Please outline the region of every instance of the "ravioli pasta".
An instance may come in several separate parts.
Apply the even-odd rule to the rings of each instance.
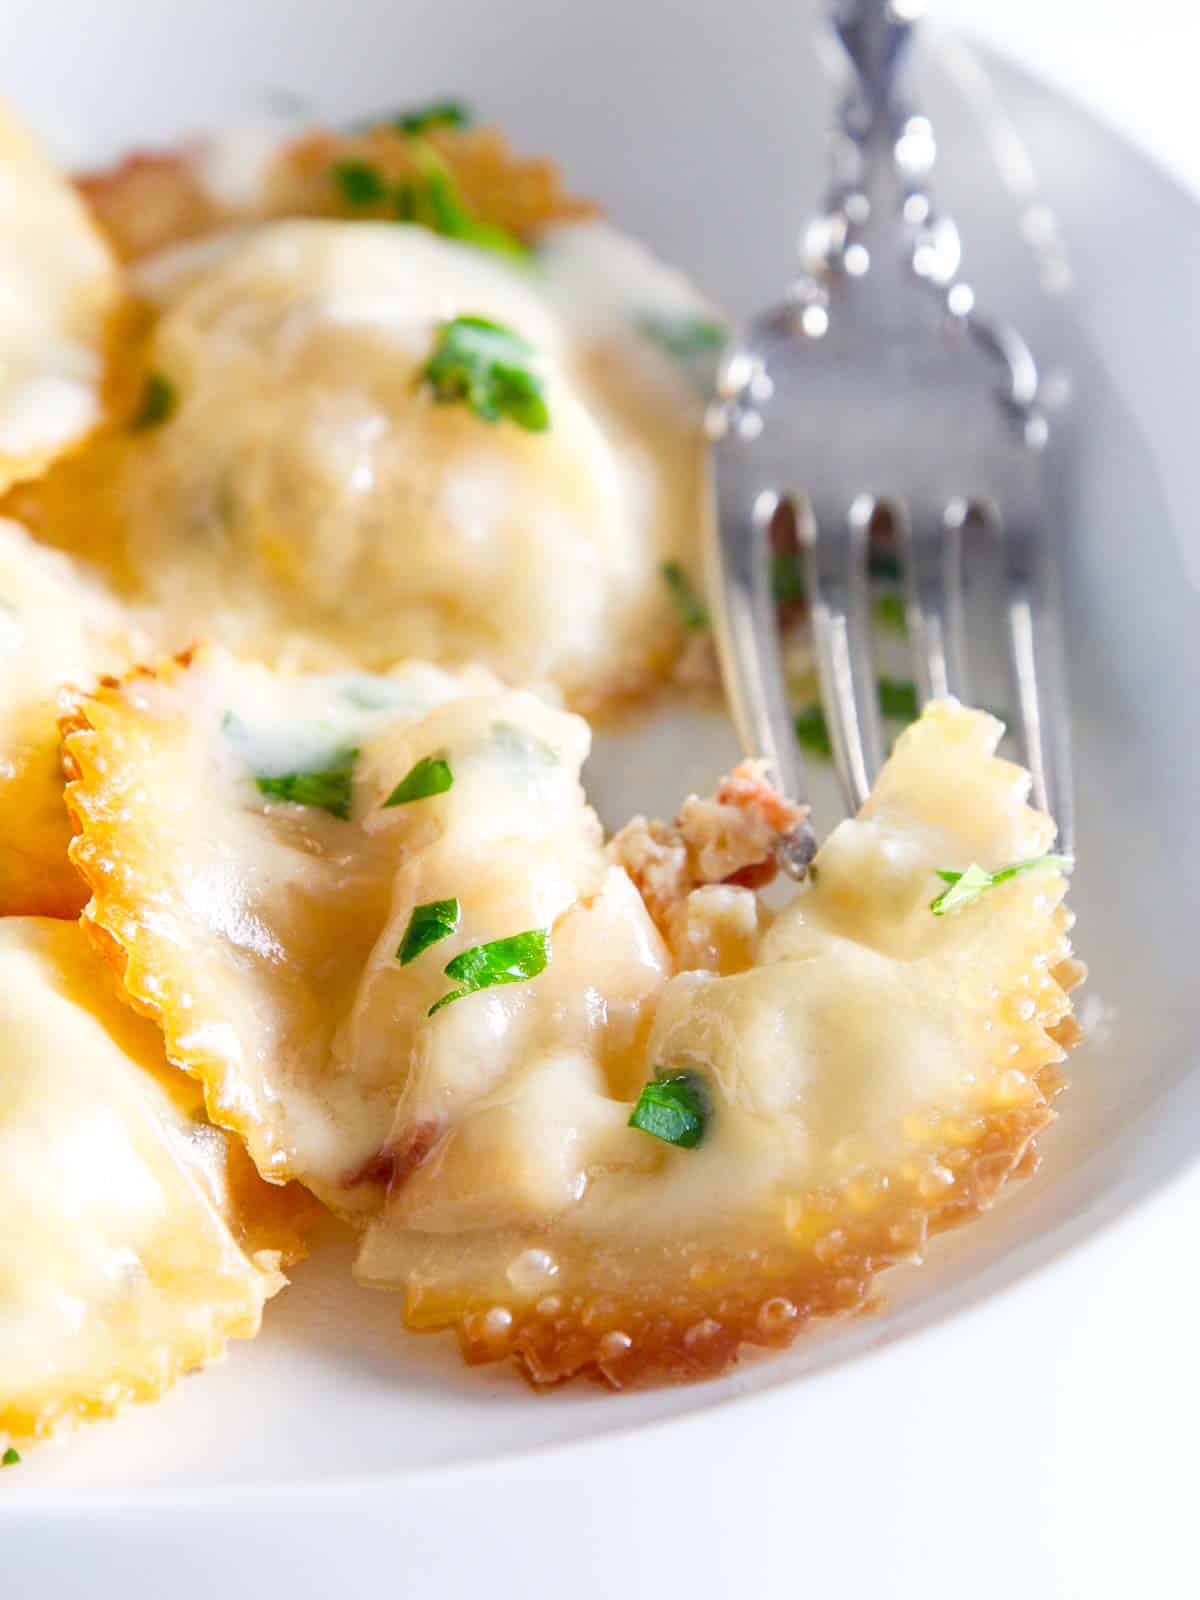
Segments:
[[[573,219],[582,208],[543,206],[535,256],[521,260],[363,206],[354,221],[335,214],[334,158],[320,172],[328,204],[316,205],[305,155],[301,180],[277,179],[286,197],[249,206],[245,225],[220,228],[215,207],[194,241],[139,256],[133,277],[149,332],[127,348],[123,365],[158,382],[163,414],[150,426],[123,418],[14,505],[44,539],[102,566],[127,600],[152,609],[163,648],[183,648],[197,632],[239,651],[293,667],[384,669],[403,657],[487,665],[513,683],[558,686],[577,708],[598,708],[647,693],[667,675],[682,643],[661,571],[667,561],[692,561],[704,508],[702,406],[695,362],[670,347],[673,327],[715,328],[711,307],[680,277],[602,221]],[[422,379],[441,327],[458,316],[485,318],[524,340],[533,377],[544,387],[548,426],[536,433],[437,397]],[[385,135],[372,182],[383,182],[393,145],[415,151],[393,131]],[[504,194],[505,167],[481,164]],[[178,223],[173,240],[197,231]]]
[[[222,1357],[228,1340],[256,1333],[265,1301],[284,1285],[281,1267],[301,1253],[299,1233],[312,1205],[301,1192],[264,1185],[238,1143],[206,1122],[199,1088],[166,1064],[158,1031],[117,1002],[105,970],[77,923],[36,918],[0,918],[0,1280],[0,1441],[47,1435],[59,1422],[110,1414],[126,1402],[157,1398],[181,1374]]]
[[[17,524],[0,519],[0,916],[19,914],[76,915],[86,899],[86,889],[66,858],[71,829],[65,808],[57,726],[57,697],[60,686],[72,682],[86,687],[101,673],[123,670],[144,641],[122,610],[63,556],[37,546]]]
[[[584,804],[577,774],[587,747],[586,725],[523,692],[505,691],[488,675],[414,666],[394,675],[278,675],[214,649],[78,699],[66,725],[71,807],[81,831],[71,855],[94,892],[84,920],[100,934],[137,1004],[162,1020],[171,1058],[203,1081],[213,1119],[242,1133],[264,1176],[301,1178],[335,1209],[354,1212],[377,1202],[380,1185],[371,1175],[410,1075],[404,1047],[375,1049],[372,1018],[434,1003],[439,966],[420,963],[372,986],[362,983],[373,949],[399,945],[411,907],[454,887],[463,904],[459,931],[439,952],[552,923],[605,878],[598,823]],[[346,816],[261,793],[277,774],[327,771],[340,756],[349,789]],[[404,806],[384,804],[406,773],[426,758],[445,759],[455,776],[449,791]],[[436,1112],[445,1074],[435,1053],[426,1063],[427,1094],[410,1093],[414,1121]],[[448,1011],[438,1032],[452,1038],[462,1026]]]
[[[720,1370],[743,1342],[784,1343],[812,1316],[861,1305],[877,1269],[919,1251],[928,1233],[977,1211],[1027,1158],[1059,1083],[1057,1067],[1074,1032],[1066,990],[1080,975],[1070,956],[1062,874],[1052,867],[1016,876],[946,918],[930,914],[939,870],[998,866],[1045,852],[1053,825],[1026,805],[1027,774],[994,756],[1000,724],[946,701],[903,735],[863,814],[837,828],[818,856],[813,881],[777,916],[736,881],[687,891],[689,937],[665,943],[617,852],[607,858],[576,781],[587,735],[579,721],[517,694],[459,695],[359,742],[351,821],[302,820],[256,801],[218,747],[215,708],[260,672],[209,651],[194,664],[80,700],[66,744],[79,773],[70,800],[82,832],[73,854],[95,892],[86,914],[136,1004],[160,1018],[172,1058],[205,1080],[214,1117],[247,1130],[261,1168],[300,1176],[365,1227],[357,1270],[365,1282],[403,1290],[412,1327],[456,1326],[470,1361],[515,1354],[538,1382],[586,1370],[615,1383]],[[294,827],[304,828],[304,862],[329,858],[371,860],[372,909],[341,942],[335,981],[323,985],[323,1057],[290,1046],[313,1038],[318,972],[329,972],[321,915],[304,893],[276,894],[270,856]],[[629,1125],[640,1090],[659,1074],[683,1071],[702,1081],[711,1115],[699,1148],[674,1148]],[[546,971],[437,1006],[452,985],[445,968],[465,951],[534,928],[548,935]],[[415,909],[457,901],[462,920],[410,963],[398,958]],[[412,804],[385,804],[407,772],[435,758],[453,770],[453,786]],[[276,684],[271,703],[296,706],[304,679]],[[271,1057],[259,1039],[290,1041]]]

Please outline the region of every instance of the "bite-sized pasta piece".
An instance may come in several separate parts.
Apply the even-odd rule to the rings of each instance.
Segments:
[[[155,1399],[181,1374],[221,1358],[228,1340],[256,1334],[265,1302],[286,1283],[280,1268],[302,1253],[300,1233],[316,1207],[302,1191],[263,1184],[238,1141],[208,1124],[198,1086],[166,1064],[159,1031],[116,1000],[110,976],[77,923],[37,918],[0,919],[0,1376],[0,1445],[48,1434],[61,1422],[108,1415],[127,1402]]]
[[[948,701],[931,707],[900,740],[861,816],[837,827],[816,858],[810,882],[775,919],[746,888],[703,886],[689,893],[701,970],[680,970],[657,992],[652,1031],[640,1050],[641,1082],[578,1084],[565,1071],[517,1080],[461,1106],[426,1160],[393,1190],[365,1236],[357,1269],[365,1282],[404,1289],[411,1327],[456,1326],[468,1361],[515,1355],[536,1382],[552,1382],[584,1370],[613,1384],[707,1375],[731,1364],[743,1344],[785,1345],[810,1318],[863,1306],[879,1268],[919,1255],[927,1236],[984,1208],[1007,1178],[1030,1167],[1032,1138],[1049,1120],[1065,1048],[1076,1036],[1066,992],[1083,974],[1070,955],[1062,859],[1047,855],[1054,825],[1025,804],[1028,774],[994,756],[1001,724]],[[506,1210],[491,1191],[564,1163],[572,1181],[544,1187],[540,1210]],[[612,1119],[603,1147],[591,1130],[601,1115]]]
[[[66,857],[71,830],[64,802],[57,722],[59,689],[67,683],[88,687],[103,673],[123,670],[144,642],[119,606],[63,555],[38,547],[18,525],[0,518],[0,917],[17,914],[76,915],[87,898],[85,887]]]
[[[206,651],[195,663],[79,701],[66,746],[80,774],[69,795],[82,834],[72,853],[95,893],[86,914],[135,1003],[162,1021],[171,1058],[206,1081],[214,1118],[245,1131],[262,1171],[299,1176],[366,1226],[357,1270],[366,1282],[404,1290],[410,1326],[456,1326],[470,1361],[516,1355],[539,1383],[586,1371],[613,1383],[704,1375],[730,1364],[742,1343],[783,1344],[811,1317],[862,1305],[878,1268],[918,1253],[929,1233],[977,1212],[1029,1158],[1074,1032],[1066,991],[1082,973],[1070,956],[1063,862],[1048,853],[1054,825],[1027,806],[1028,774],[994,756],[1000,723],[946,701],[902,737],[863,813],[834,830],[807,884],[777,916],[738,878],[797,813],[764,794],[756,768],[738,769],[711,803],[690,801],[672,830],[643,830],[653,845],[684,849],[683,867],[653,882],[654,919],[624,864],[645,884],[636,839],[627,836],[607,859],[576,778],[588,744],[585,725],[522,694],[467,694],[353,737],[354,759],[333,760],[351,741],[335,722],[302,775],[289,754],[302,688]],[[254,795],[255,760],[230,752],[221,706],[253,706],[255,674],[278,717],[290,801]],[[358,901],[327,874],[358,861],[373,887]],[[340,816],[313,816],[323,799],[332,770],[342,775]]]
[[[124,292],[114,256],[76,192],[4,106],[0,105],[0,490],[42,472],[51,461],[93,429],[102,417],[106,346]]]

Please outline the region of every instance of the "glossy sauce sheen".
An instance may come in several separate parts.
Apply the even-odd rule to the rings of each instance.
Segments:
[[[667,668],[677,641],[661,571],[664,560],[696,555],[702,502],[701,401],[696,369],[644,332],[647,322],[712,315],[685,281],[601,222],[548,229],[529,263],[515,262],[410,225],[326,220],[277,221],[228,230],[140,263],[134,282],[156,311],[147,364],[170,378],[176,409],[164,425],[104,443],[44,489],[39,517],[44,535],[109,567],[126,597],[152,609],[163,645],[177,649],[198,633],[287,665],[388,667],[404,657],[487,664],[512,682],[555,684],[586,705],[645,689]],[[484,422],[462,403],[437,403],[420,379],[441,323],[458,315],[485,315],[528,340],[550,411],[549,430],[531,434],[510,421]]]

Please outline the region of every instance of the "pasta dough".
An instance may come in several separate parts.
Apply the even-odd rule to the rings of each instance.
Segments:
[[[166,1064],[158,1031],[116,1001],[107,973],[77,923],[36,918],[0,918],[0,1369],[0,1440],[45,1435],[61,1421],[109,1414],[128,1401],[155,1399],[182,1373],[220,1358],[229,1339],[256,1333],[265,1301],[284,1285],[281,1267],[302,1252],[298,1232],[312,1205],[301,1192],[264,1185],[237,1142],[206,1122],[199,1088]]]

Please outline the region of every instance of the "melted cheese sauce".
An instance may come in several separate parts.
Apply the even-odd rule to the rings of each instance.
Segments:
[[[702,503],[701,397],[692,371],[643,332],[647,322],[712,315],[687,284],[600,222],[552,229],[528,266],[394,222],[290,220],[232,229],[150,259],[138,268],[135,282],[157,311],[148,364],[169,376],[179,403],[168,424],[104,444],[49,485],[35,513],[43,536],[105,563],[127,595],[156,616],[163,645],[177,649],[199,630],[237,649],[289,665],[385,667],[404,657],[486,664],[514,683],[559,685],[575,702],[590,704],[647,687],[669,664],[678,640],[660,570],[665,559],[695,556]],[[436,403],[420,381],[440,323],[461,314],[484,315],[513,329],[533,345],[552,420],[545,434],[480,420],[463,404]]]
[[[294,1256],[298,1245],[288,1215],[292,1201],[256,1178],[241,1149],[204,1119],[200,1089],[165,1063],[159,1032],[119,1003],[77,923],[8,917],[0,922],[0,1272],[0,1437],[46,1432],[60,1417],[105,1412],[122,1400],[156,1395],[181,1371],[221,1355],[227,1337],[255,1332],[264,1301],[282,1286],[281,1251]]]

